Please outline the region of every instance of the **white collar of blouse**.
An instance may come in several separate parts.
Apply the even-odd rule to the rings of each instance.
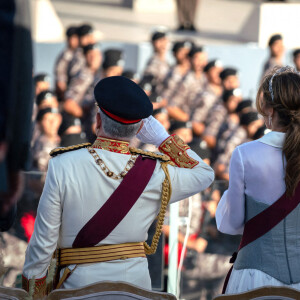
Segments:
[[[285,133],[276,131],[271,131],[263,136],[263,137],[257,140],[260,142],[277,148],[282,148],[285,138]]]

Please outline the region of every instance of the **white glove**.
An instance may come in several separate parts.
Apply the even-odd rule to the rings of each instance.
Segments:
[[[143,119],[143,126],[137,135],[137,138],[142,142],[146,144],[152,144],[158,147],[159,147],[162,142],[169,137],[168,133],[159,121],[158,121],[152,116],[147,117],[149,118]]]

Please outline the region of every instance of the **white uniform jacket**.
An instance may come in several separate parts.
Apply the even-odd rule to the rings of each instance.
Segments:
[[[96,213],[120,184],[120,180],[115,180],[105,175],[86,148],[58,155],[50,160],[44,189],[40,200],[33,234],[27,248],[23,274],[28,279],[45,277],[52,255],[56,248],[71,248],[74,240],[80,230]],[[158,160],[154,172],[145,190],[129,212],[114,230],[97,245],[146,241],[148,229],[159,212],[162,185],[165,175]],[[90,264],[79,265],[64,283],[62,288],[74,288],[104,280],[123,281],[131,283],[141,287],[151,289],[151,283],[148,270],[147,259],[143,258],[131,258],[124,260],[119,260]],[[211,184],[214,178],[213,170],[207,165],[191,150],[187,150],[187,154],[199,162],[196,166],[190,169],[168,165],[172,186],[171,203],[184,199],[205,189]],[[111,171],[119,174],[125,167],[130,155],[111,152],[103,149],[95,149],[97,153]]]

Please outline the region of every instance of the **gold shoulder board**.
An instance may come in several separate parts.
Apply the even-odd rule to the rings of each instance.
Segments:
[[[153,153],[155,152],[145,151],[134,147],[130,147],[129,149],[132,154],[137,154],[148,157],[152,158],[157,159],[163,162],[171,162],[169,156],[163,154]]]
[[[70,151],[77,150],[82,148],[86,148],[92,145],[90,144],[92,143],[81,143],[83,144],[79,144],[66,147],[59,147],[54,149],[50,152],[50,156],[54,157],[55,156],[59,154],[65,153]]]

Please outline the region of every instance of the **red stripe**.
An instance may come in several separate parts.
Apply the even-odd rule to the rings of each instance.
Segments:
[[[121,123],[127,124],[131,124],[140,122],[142,119],[133,120],[129,120],[118,116],[111,113],[107,111],[101,107],[101,110],[107,115],[114,120],[115,120]]]

